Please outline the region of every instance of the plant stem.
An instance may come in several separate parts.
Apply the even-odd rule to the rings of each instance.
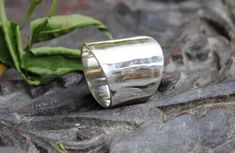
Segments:
[[[6,12],[5,14],[4,4],[5,0],[0,0],[0,24],[3,24],[3,22],[7,21]]]
[[[53,0],[50,10],[48,14],[48,17],[50,17],[54,15],[56,11],[56,9],[58,5],[59,0]]]
[[[28,10],[27,11],[27,12],[24,18],[20,28],[22,29],[23,27],[29,20],[36,8],[42,1],[43,0],[32,0],[32,2]]]
[[[53,0],[52,5],[51,3],[51,7],[47,17],[45,19],[44,24],[43,22],[41,26],[40,26],[32,37],[30,41],[29,48],[33,47],[32,46],[33,41],[34,43],[35,38],[37,38],[37,37],[40,33],[43,28],[47,25],[48,21],[49,18],[54,15],[55,12],[58,4],[59,0]]]

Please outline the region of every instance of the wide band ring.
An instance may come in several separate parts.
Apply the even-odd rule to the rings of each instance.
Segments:
[[[89,43],[84,44],[82,48],[82,58],[83,68],[86,80],[90,90],[92,94],[99,104],[104,107],[109,107],[122,104],[142,102],[148,100],[156,91],[162,78],[163,69],[164,65],[164,59],[162,50],[160,46],[157,41],[150,37],[145,36],[136,37],[123,39],[106,41]]]

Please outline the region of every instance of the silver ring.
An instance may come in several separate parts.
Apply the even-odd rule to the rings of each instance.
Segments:
[[[123,39],[88,43],[84,44],[82,48],[82,58],[83,68],[86,80],[90,90],[92,94],[99,104],[104,107],[110,107],[122,104],[142,102],[148,100],[156,91],[159,85],[162,78],[164,63],[164,59],[162,49],[156,40],[150,37],[145,36],[136,37]]]

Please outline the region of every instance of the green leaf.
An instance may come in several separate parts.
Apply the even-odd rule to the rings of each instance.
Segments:
[[[60,150],[64,153],[68,153],[65,148],[64,144],[61,140],[60,142],[57,142],[56,145],[57,145],[59,150]]]
[[[42,47],[40,48],[35,48],[31,49],[23,54],[21,60],[21,67],[22,71],[27,77],[28,80],[31,80],[31,83],[26,80],[29,84],[34,85],[44,84],[47,83],[53,79],[60,76],[70,72],[77,71],[82,71],[81,56],[80,50],[71,49],[67,48],[59,47]],[[32,82],[33,79],[36,82]]]
[[[43,84],[47,83],[53,79],[60,76],[73,71],[82,71],[81,56],[80,50],[71,49],[60,47],[50,48],[52,47],[47,47],[35,48],[25,52],[22,45],[20,31],[19,26],[13,23],[8,22],[2,26],[3,32],[6,48],[9,53],[9,57],[12,61],[12,64],[17,70],[28,84],[32,85],[36,85]],[[4,57],[5,53],[0,54],[1,58]]]
[[[4,0],[0,0],[0,40],[0,61],[5,64],[10,65],[14,65],[18,71],[19,69],[19,64],[18,49],[20,45],[17,39],[19,39],[19,27],[15,24],[11,22],[8,21],[6,15],[4,7]]]
[[[75,15],[61,16],[57,16],[51,17],[47,19],[47,24],[43,27],[42,28],[39,34],[36,33],[37,29],[43,25],[41,24],[44,24],[46,18],[42,18],[35,20],[31,23],[31,29],[32,33],[31,38],[31,44],[34,43],[48,40],[59,37],[68,33],[76,29],[90,26],[94,26],[99,30],[104,33],[111,38],[112,37],[110,33],[105,25],[99,21],[95,19],[90,17],[77,14]],[[37,37],[35,37],[35,34],[37,34]]]
[[[0,0],[0,62],[7,64],[9,66],[14,66],[21,75],[27,83],[31,85],[35,85],[44,84],[57,77],[73,71],[82,71],[81,51],[76,49],[72,49],[60,47],[52,47],[30,48],[26,51],[23,48],[22,40],[19,25],[9,21],[6,16],[4,8],[4,0]],[[92,18],[80,15],[61,16],[49,17],[54,14],[58,1],[59,0],[53,0],[52,6],[49,13],[47,18],[38,19],[32,22],[31,27],[33,32],[31,38],[32,42],[36,42],[43,41],[55,38],[61,36],[78,28],[82,28],[88,26],[96,26],[100,31],[104,32],[108,35],[110,35],[105,26],[100,22]],[[29,13],[26,17],[26,21],[31,15],[36,6],[32,6],[31,10],[29,10]],[[40,3],[42,0],[34,1]]]
[[[0,0],[0,62],[5,64],[9,66],[13,65],[12,64],[11,56],[10,56],[6,43],[4,36],[4,33],[2,24],[5,24],[7,22],[7,18],[5,13],[4,4],[4,0]]]
[[[21,75],[25,80],[27,82],[30,84],[35,84],[35,80],[32,80],[27,77],[23,72],[20,65],[23,54],[24,54],[23,47],[21,40],[22,40],[21,38],[20,29],[18,25],[14,23],[7,21],[5,21],[2,25],[1,27],[2,31],[4,37],[3,38],[4,42],[7,52],[4,53],[0,55],[0,56],[4,57],[5,56],[1,56],[4,54],[8,56],[10,61],[11,61],[11,63]]]
[[[81,51],[77,49],[73,49],[61,47],[42,47],[38,48],[34,48],[30,49],[31,53],[32,53],[36,56],[47,55],[63,55],[67,57],[77,58],[80,59],[81,57]]]
[[[60,47],[50,48],[52,47],[44,47],[32,49],[27,52],[23,51],[19,26],[15,24],[10,22],[5,22],[2,26],[4,42],[7,52],[8,50],[9,55],[8,60],[12,60],[12,64],[17,70],[28,84],[32,85],[36,85],[43,84],[47,83],[53,79],[64,74],[74,71],[82,71],[81,56],[80,50],[71,49]],[[7,54],[4,53],[0,55],[1,59],[2,58]]]
[[[28,76],[24,74],[21,68],[21,62],[22,58],[25,53],[23,50],[22,40],[21,37],[19,24],[18,26],[17,24],[7,21],[2,25],[2,29],[4,34],[4,38],[6,45],[7,49],[12,60],[12,64],[25,80],[27,82],[30,84],[34,84],[39,81],[35,80],[34,80],[27,77]]]
[[[20,62],[19,55],[19,45],[17,39],[18,39],[17,37],[19,36],[17,36],[19,29],[18,25],[15,24],[10,22],[5,22],[2,26],[2,28],[4,35],[5,42],[8,49],[8,51],[12,59],[14,65],[17,70],[20,70],[20,64],[19,60]]]
[[[2,26],[0,26],[0,62],[5,64],[9,66],[10,66],[14,65],[12,64],[12,60],[7,47],[6,44],[5,38],[4,37],[4,33],[2,29]]]
[[[26,72],[29,74],[33,74],[37,76],[40,76],[39,81],[44,84],[53,79],[64,74],[74,71],[81,71],[82,69],[82,67],[81,60],[74,58],[69,58],[65,56],[61,55],[50,55],[46,56],[46,55],[41,56],[37,56],[31,53],[32,52],[27,52],[23,57],[22,59],[21,68]]]

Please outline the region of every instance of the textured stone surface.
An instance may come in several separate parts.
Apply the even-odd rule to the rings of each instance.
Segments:
[[[120,38],[139,35],[148,35],[157,39],[163,47],[165,58],[165,70],[162,82],[157,93],[147,103],[104,109],[99,106],[90,93],[82,75],[75,73],[69,74],[53,81],[45,87],[28,87],[13,70],[9,70],[0,80],[0,151],[6,152],[7,147],[19,152],[16,148],[29,152],[60,152],[58,143],[63,144],[65,149],[71,153],[79,152],[150,153],[154,152],[165,153],[233,153],[235,149],[235,66],[234,38],[235,28],[234,24],[235,4],[233,0],[147,0],[105,0],[97,2],[96,0],[69,0],[60,2],[57,14],[63,14],[80,13],[90,15],[99,19],[108,25],[115,38]],[[82,43],[107,39],[94,28],[86,28],[49,42],[37,44],[35,46],[65,46],[77,49]],[[21,21],[22,15],[29,1],[25,0],[7,0],[7,10],[9,17],[17,21]],[[44,1],[33,17],[46,15],[49,6],[48,1]],[[29,34],[27,25],[23,31],[24,37]]]
[[[210,112],[203,117],[199,119],[195,119],[189,114],[180,116],[176,118],[172,119],[168,121],[164,124],[160,126],[157,124],[152,124],[145,127],[139,129],[132,133],[128,135],[122,136],[113,140],[111,147],[111,152],[125,153],[134,152],[149,152],[170,153],[195,152],[216,152],[220,150],[225,150],[227,146],[229,146],[234,136],[234,116],[230,114],[224,109],[218,109]]]

